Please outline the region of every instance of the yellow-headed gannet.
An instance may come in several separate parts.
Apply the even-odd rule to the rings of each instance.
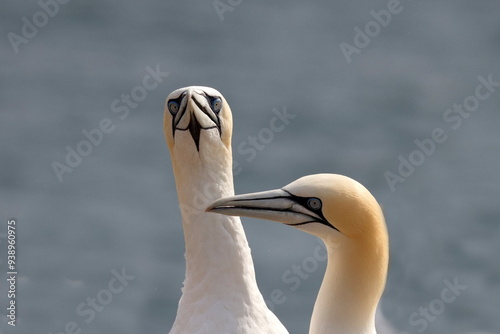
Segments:
[[[303,177],[280,189],[256,193],[227,197],[216,201],[207,208],[208,211],[229,215],[234,215],[267,219],[290,225],[321,238],[325,244],[328,251],[328,262],[325,275],[314,306],[309,333],[316,334],[376,334],[374,321],[377,305],[384,289],[387,275],[389,254],[388,249],[388,235],[384,218],[381,208],[369,191],[359,183],[345,176],[330,174],[317,174]]]
[[[186,277],[175,321],[170,333],[174,334],[181,333],[242,333],[254,334],[269,333],[287,333],[286,329],[268,308],[257,286],[252,258],[245,234],[239,218],[206,213],[205,209],[208,204],[218,198],[234,195],[232,171],[232,152],[231,148],[232,120],[231,110],[225,99],[219,92],[211,88],[194,86],[175,90],[167,97],[164,115],[164,131],[171,158],[183,224],[186,252]]]

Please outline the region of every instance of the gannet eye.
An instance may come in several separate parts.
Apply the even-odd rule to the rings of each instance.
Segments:
[[[308,207],[313,210],[317,210],[321,209],[322,205],[322,203],[320,199],[318,198],[309,198],[307,202]]]
[[[222,100],[219,98],[214,98],[211,103],[211,106],[214,112],[218,113],[221,110],[222,106]]]
[[[175,101],[169,101],[168,104],[168,108],[170,112],[170,113],[175,114],[178,112],[179,108],[179,103]]]

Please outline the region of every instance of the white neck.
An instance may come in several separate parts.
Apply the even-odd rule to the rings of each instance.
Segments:
[[[184,294],[193,294],[199,299],[198,290],[202,295],[209,291],[218,291],[218,293],[231,295],[251,288],[256,287],[254,269],[249,247],[239,218],[206,213],[205,209],[213,200],[233,194],[232,173],[211,173],[205,169],[193,168],[189,168],[189,177],[180,183],[183,189],[178,191],[183,223],[186,251],[186,280],[184,284]],[[221,283],[226,286],[221,290]]]
[[[360,242],[355,242],[346,238],[345,242],[333,244],[326,243],[328,254],[328,262],[325,275],[315,304],[309,334],[376,334],[375,325],[375,311],[385,285],[388,257],[388,251],[384,243],[388,240],[383,240],[378,244],[368,244]]]
[[[176,319],[171,333],[223,332],[254,333],[286,333],[285,329],[274,315],[267,307],[257,286],[251,252],[239,217],[226,216],[205,212],[206,207],[214,200],[234,194],[232,174],[232,161],[231,154],[229,150],[225,159],[220,157],[212,159],[207,155],[196,155],[189,157],[190,162],[180,161],[173,164],[183,223],[186,251],[186,277]]]

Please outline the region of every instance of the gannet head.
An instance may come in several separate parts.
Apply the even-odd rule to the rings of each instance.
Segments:
[[[175,145],[182,145],[182,149],[185,154],[186,150],[192,154],[200,152],[200,147],[204,142],[211,147],[223,147],[230,150],[231,145],[232,117],[230,108],[222,94],[213,88],[200,86],[191,86],[178,89],[169,94],[166,100],[164,115],[164,130],[166,141],[171,153],[173,153]]]
[[[206,210],[227,215],[235,215],[272,220],[286,224],[319,237],[323,240],[328,251],[328,263],[324,279],[314,307],[309,333],[332,333],[334,328],[336,333],[376,333],[374,323],[375,310],[384,289],[388,265],[388,236],[382,210],[377,202],[367,189],[357,182],[347,177],[333,174],[318,174],[303,177],[280,189],[223,198],[212,203]]]
[[[217,198],[234,194],[233,188],[231,138],[232,132],[232,114],[228,104],[220,92],[212,88],[199,86],[192,86],[174,90],[166,99],[164,115],[164,133],[170,153],[173,171],[184,222],[191,219],[187,217],[204,217],[206,205]]]
[[[317,236],[330,243],[340,242],[344,239],[358,239],[373,238],[385,231],[385,224],[382,212],[377,202],[367,189],[359,183],[345,176],[333,174],[317,174],[303,177],[289,184],[281,189],[223,198],[212,203],[206,210],[227,215],[235,215],[265,219],[283,223]]]

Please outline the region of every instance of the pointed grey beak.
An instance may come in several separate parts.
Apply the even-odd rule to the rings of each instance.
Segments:
[[[327,225],[334,228],[323,216],[321,212],[315,212],[306,207],[307,198],[295,196],[284,190],[279,189],[268,191],[246,194],[223,198],[216,201],[209,205],[206,211],[232,216],[239,216],[256,218],[270,220],[294,226],[302,225],[310,223],[319,223]]]
[[[219,135],[222,135],[222,128],[220,119],[218,115],[219,109],[216,111],[212,110],[211,107],[207,101],[207,95],[205,92],[191,91],[187,91],[178,98],[174,100],[169,100],[177,103],[177,111],[173,112],[171,110],[172,118],[172,126],[173,136],[175,137],[176,131],[189,131],[195,143],[197,149],[199,152],[200,138],[201,130],[206,130],[215,128],[219,130]]]

